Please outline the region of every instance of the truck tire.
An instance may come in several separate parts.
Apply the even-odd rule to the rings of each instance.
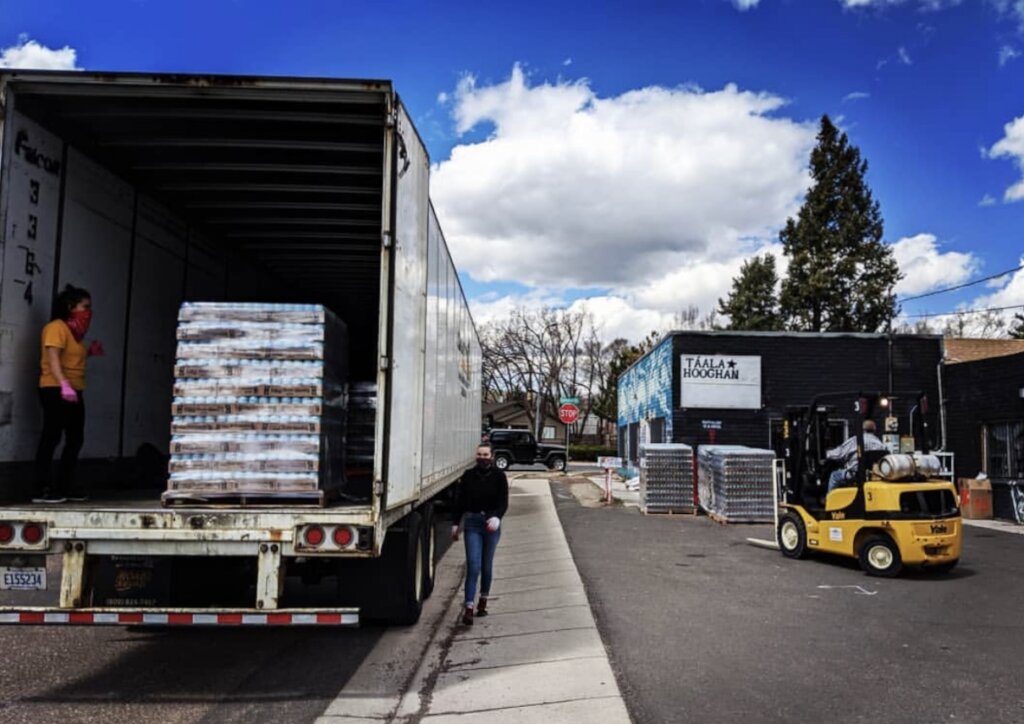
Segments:
[[[433,592],[436,570],[436,546],[437,536],[434,524],[435,520],[434,507],[433,503],[426,503],[421,509],[423,545],[422,549],[424,560],[422,571],[423,576],[422,583],[422,599],[427,600]]]
[[[507,455],[503,454],[499,454],[495,456],[494,463],[495,467],[499,470],[504,471],[508,470],[511,464],[511,460]]]
[[[560,472],[564,472],[566,468],[566,461],[564,457],[558,456],[552,456],[547,463],[549,470]]]
[[[366,589],[360,614],[364,619],[399,625],[410,625],[416,623],[421,613],[423,600],[423,547],[422,518],[418,512],[412,512],[402,522],[403,530],[392,530],[386,535],[381,558],[371,562],[373,571],[372,582]]]

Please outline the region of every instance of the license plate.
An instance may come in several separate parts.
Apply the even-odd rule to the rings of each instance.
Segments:
[[[0,568],[0,590],[15,590],[20,591],[47,590],[46,567],[20,567],[18,568]]]

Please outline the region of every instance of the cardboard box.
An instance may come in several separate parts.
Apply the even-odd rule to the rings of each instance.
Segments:
[[[981,479],[961,478],[959,482],[961,510],[962,517],[966,519],[993,519],[992,485],[989,479]]]

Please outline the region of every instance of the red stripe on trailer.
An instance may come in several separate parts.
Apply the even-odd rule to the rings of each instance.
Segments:
[[[236,614],[232,613],[230,614],[218,614],[217,619],[217,623],[223,625],[242,625],[242,614]]]
[[[193,622],[193,614],[177,613],[169,613],[167,623],[170,625],[191,625]]]
[[[20,616],[20,622],[24,624],[43,624],[45,619],[45,614],[40,612],[23,612]]]
[[[333,613],[317,613],[317,624],[341,624],[341,614]]]
[[[73,624],[90,624],[94,623],[94,616],[92,613],[76,612],[70,612],[68,623]]]
[[[292,623],[292,615],[287,613],[271,613],[267,615],[267,625],[286,625]]]
[[[119,623],[124,624],[143,624],[143,613],[119,613]]]

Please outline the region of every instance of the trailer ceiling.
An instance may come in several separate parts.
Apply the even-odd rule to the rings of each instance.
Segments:
[[[379,286],[385,121],[392,87],[386,82],[251,79],[236,77],[13,73],[6,78],[18,109],[174,209],[224,244],[267,266],[285,282],[290,300],[325,303],[340,312],[359,339],[376,339]]]

